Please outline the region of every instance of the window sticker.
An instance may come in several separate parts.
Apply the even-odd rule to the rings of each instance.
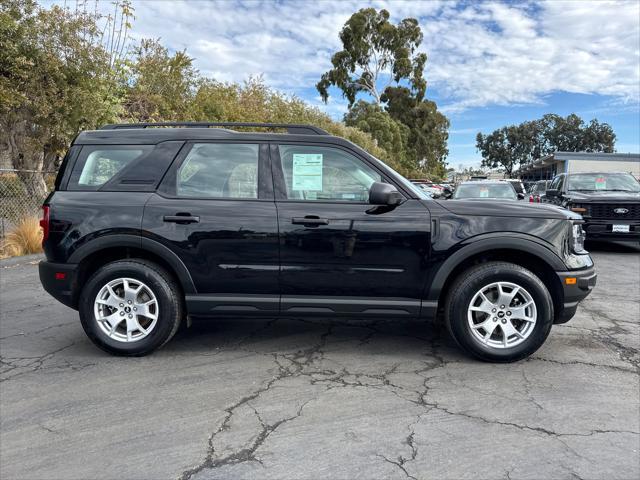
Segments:
[[[292,190],[296,191],[322,191],[323,184],[322,180],[323,158],[323,154],[293,154],[293,169]]]
[[[598,190],[602,189],[606,189],[606,178],[602,177],[599,177],[595,179],[595,189]]]

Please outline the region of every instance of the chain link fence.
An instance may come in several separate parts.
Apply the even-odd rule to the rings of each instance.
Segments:
[[[56,173],[30,170],[0,169],[0,239],[4,238],[9,231],[22,220],[29,217],[41,217],[41,205],[48,194],[53,188]]]

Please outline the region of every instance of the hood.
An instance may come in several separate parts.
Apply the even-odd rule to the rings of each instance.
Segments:
[[[510,217],[527,217],[561,219],[582,219],[580,215],[558,206],[538,203],[530,203],[522,201],[486,200],[445,200],[441,201],[437,201],[439,205],[453,213],[460,215],[483,216]]]
[[[583,203],[624,203],[629,202],[636,203],[640,203],[640,193],[609,191],[597,191],[587,192],[569,191],[563,196],[568,200]]]

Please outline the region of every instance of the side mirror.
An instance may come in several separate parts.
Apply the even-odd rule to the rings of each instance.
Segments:
[[[375,182],[370,186],[369,197],[369,204],[375,205],[396,206],[402,203],[403,197],[397,190],[395,187],[389,184],[380,182]]]
[[[558,196],[559,192],[558,190],[554,189],[547,189],[545,193],[546,196],[550,198],[554,198]]]
[[[443,190],[443,191],[441,196],[445,198],[445,199],[449,199],[452,197],[453,193],[453,191],[449,188],[445,187]]]
[[[525,194],[523,193],[517,193],[517,196],[518,200],[523,200],[525,198]]]

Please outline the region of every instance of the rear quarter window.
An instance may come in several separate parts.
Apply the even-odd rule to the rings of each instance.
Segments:
[[[67,189],[72,190],[98,190],[126,167],[139,160],[154,148],[150,145],[121,145],[117,146],[107,145],[99,146],[84,146],[74,166]]]

